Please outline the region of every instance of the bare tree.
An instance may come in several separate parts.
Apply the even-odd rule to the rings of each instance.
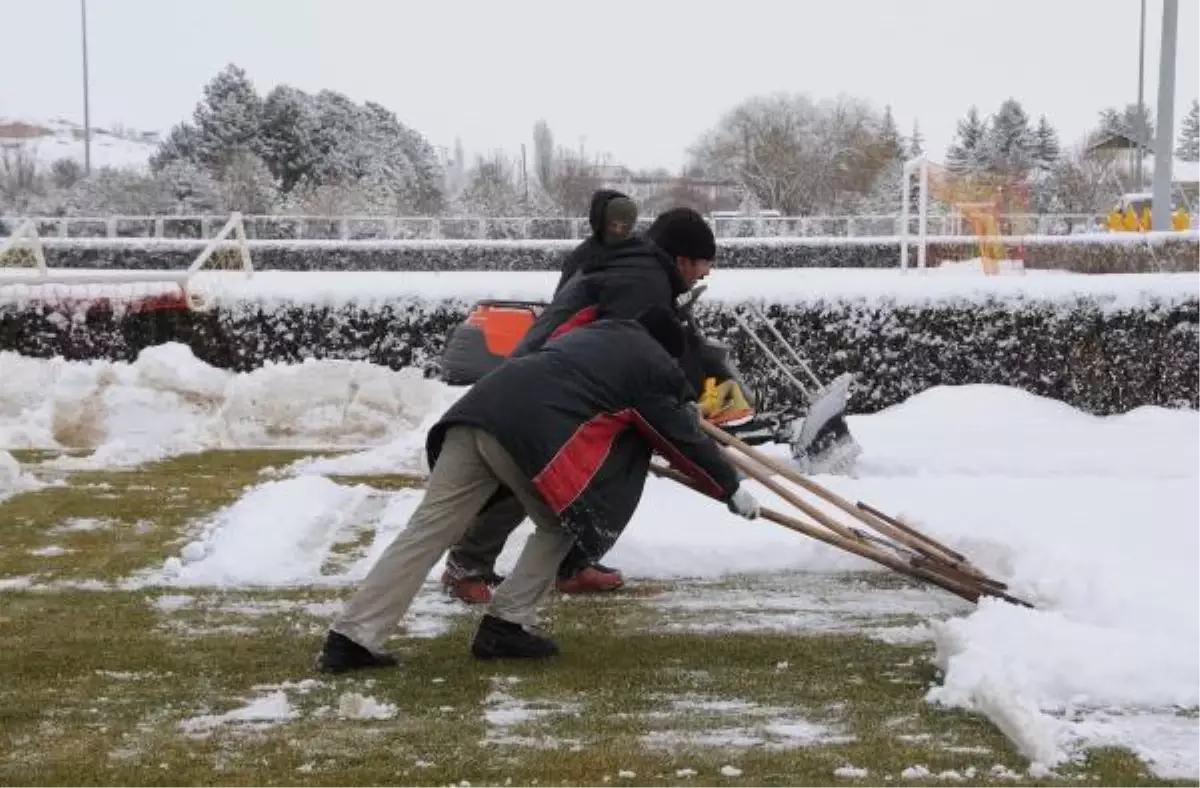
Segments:
[[[495,217],[510,217],[520,213],[521,199],[516,171],[509,157],[498,151],[488,157],[479,157],[467,175],[465,188],[458,197],[458,207],[466,216]]]
[[[844,192],[860,193],[869,189],[882,165],[868,149],[876,136],[877,115],[864,101],[844,96],[817,104],[804,95],[780,93],[749,98],[729,112],[690,149],[693,171],[700,171],[711,177],[734,179],[764,207],[792,215],[810,213],[837,205]]]
[[[1120,154],[1102,151],[1089,151],[1085,141],[1079,144],[1057,163],[1047,180],[1045,192],[1048,205],[1042,206],[1043,210],[1061,213],[1095,213],[1109,210],[1122,193],[1131,188],[1132,182]]]
[[[46,188],[45,180],[39,171],[38,164],[35,154],[23,145],[9,146],[0,146],[0,210],[24,213],[36,199],[45,194]]]
[[[594,166],[578,154],[561,147],[555,157],[555,173],[550,186],[546,190],[550,198],[564,216],[577,217],[587,213],[591,195],[600,185]]]
[[[553,134],[545,120],[538,120],[533,129],[534,157],[534,172],[543,189],[550,190],[554,176],[555,155]]]

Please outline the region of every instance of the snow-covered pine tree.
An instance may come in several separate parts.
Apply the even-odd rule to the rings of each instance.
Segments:
[[[1138,121],[1138,111],[1136,103],[1129,103],[1123,109],[1107,108],[1099,112],[1100,120],[1097,136],[1112,135],[1120,135],[1136,140],[1140,137],[1143,143],[1149,146],[1154,134],[1153,110],[1151,106],[1144,103],[1141,122]],[[1139,135],[1138,130],[1140,125],[1144,130],[1144,134]]]
[[[912,134],[909,139],[908,152],[908,158],[913,159],[921,157],[924,153],[924,138],[919,126],[919,121],[914,120]]]
[[[946,155],[947,168],[954,172],[960,174],[975,171],[980,168],[979,149],[988,131],[988,125],[980,118],[977,107],[972,105],[964,118],[958,122],[954,140]]]
[[[1193,98],[1188,114],[1181,121],[1175,152],[1175,156],[1183,161],[1192,162],[1200,161],[1200,102]]]
[[[1034,166],[1037,141],[1030,127],[1028,116],[1018,100],[1011,98],[1005,100],[990,122],[978,149],[980,164],[984,170],[1017,178],[1024,178]]]
[[[260,133],[262,158],[278,182],[280,192],[287,194],[304,178],[312,176],[321,155],[315,144],[314,132],[317,122],[314,103],[307,93],[286,85],[280,85],[271,90],[264,102]]]
[[[1033,160],[1035,167],[1040,170],[1047,172],[1053,169],[1061,155],[1061,147],[1057,132],[1049,122],[1045,115],[1041,115],[1033,132],[1034,141]]]
[[[204,98],[195,109],[193,121],[197,133],[196,142],[197,162],[214,170],[222,165],[225,159],[236,151],[248,149],[256,153],[261,152],[262,102],[244,70],[231,63],[204,87]]]
[[[890,105],[886,105],[878,128],[876,145],[879,152],[880,160],[886,168],[896,161],[904,160],[906,146],[902,136],[899,132]]]

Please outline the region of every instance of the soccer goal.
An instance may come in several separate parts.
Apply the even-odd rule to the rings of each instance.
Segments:
[[[199,273],[234,270],[252,276],[253,267],[241,213],[234,213],[185,270],[92,269],[52,268],[47,265],[44,246],[34,219],[25,220],[0,245],[0,307],[40,306],[54,312],[66,312],[77,315],[93,310],[140,312],[164,310],[203,310],[211,306],[211,300],[194,285]],[[104,243],[90,239],[79,239],[81,243]]]

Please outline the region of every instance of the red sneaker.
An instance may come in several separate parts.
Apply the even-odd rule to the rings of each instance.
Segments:
[[[489,604],[492,598],[492,592],[484,577],[475,576],[456,578],[445,572],[441,578],[441,582],[446,593],[468,604],[475,605]]]
[[[591,593],[610,592],[622,587],[624,583],[622,574],[617,570],[599,565],[593,565],[587,567],[571,577],[558,580],[556,585],[560,593],[571,595]]]

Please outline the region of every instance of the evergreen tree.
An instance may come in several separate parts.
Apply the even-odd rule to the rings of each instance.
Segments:
[[[1005,100],[993,118],[978,148],[978,161],[984,170],[1023,178],[1034,165],[1036,140],[1029,126],[1029,119],[1018,100],[1011,98]]]
[[[1033,161],[1037,169],[1047,172],[1053,169],[1061,155],[1061,147],[1057,132],[1050,124],[1046,117],[1042,114],[1033,133],[1034,138]]]
[[[897,128],[892,111],[891,106],[887,105],[879,125],[877,143],[880,153],[880,160],[884,167],[896,160],[903,160],[905,153],[905,146],[904,141]]]
[[[923,145],[924,139],[919,126],[919,122],[914,119],[913,130],[909,141],[908,158],[918,158],[925,154]]]
[[[975,106],[971,106],[965,118],[958,122],[954,141],[948,150],[946,158],[947,166],[952,172],[963,173],[976,170],[980,167],[979,156],[979,149],[988,130],[986,122],[982,121]]]
[[[1129,103],[1123,109],[1107,108],[1100,112],[1100,123],[1097,132],[1097,136],[1112,135],[1118,135],[1141,141],[1143,145],[1149,146],[1153,138],[1154,132],[1154,125],[1152,117],[1152,108],[1144,103],[1140,124],[1138,120],[1138,111],[1136,103]],[[1139,127],[1145,132],[1139,134]]]
[[[1189,112],[1182,120],[1175,150],[1175,156],[1183,161],[1190,162],[1200,161],[1200,102],[1193,98]]]

